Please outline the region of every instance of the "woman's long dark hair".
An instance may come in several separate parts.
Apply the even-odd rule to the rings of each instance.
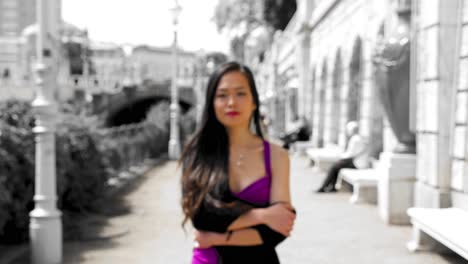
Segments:
[[[223,205],[221,199],[222,195],[229,187],[228,172],[229,150],[229,142],[227,133],[225,128],[216,117],[214,107],[214,101],[217,88],[222,77],[229,72],[241,72],[247,77],[254,103],[256,107],[253,113],[252,117],[255,127],[255,131],[258,136],[263,138],[263,134],[261,129],[259,108],[260,104],[259,97],[252,72],[248,67],[235,62],[228,62],[219,67],[210,77],[207,88],[206,95],[201,124],[195,134],[185,147],[182,154],[181,161],[183,164],[183,173],[181,182],[182,186],[182,208],[185,215],[183,224],[194,216],[204,201],[218,207]]]

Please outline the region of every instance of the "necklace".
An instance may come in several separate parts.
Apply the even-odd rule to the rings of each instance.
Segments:
[[[246,156],[246,152],[247,154],[250,152],[256,152],[262,150],[263,147],[257,147],[259,148],[251,149],[247,149],[243,151],[240,151],[240,149],[236,151],[232,151],[233,154],[235,154],[235,155],[231,155],[237,157],[232,160],[236,166],[237,167],[241,167],[244,163],[244,157]]]
[[[239,152],[238,157],[235,163],[237,167],[239,167],[243,164],[243,160],[244,156],[241,152],[240,154]]]

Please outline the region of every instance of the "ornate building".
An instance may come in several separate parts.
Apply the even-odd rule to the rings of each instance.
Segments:
[[[343,149],[346,143],[345,124],[352,120],[358,121],[360,133],[370,141],[370,154],[374,157],[375,171],[378,175],[378,211],[384,221],[390,224],[410,224],[410,216],[406,213],[409,207],[438,208],[432,212],[435,218],[446,213],[445,207],[458,208],[459,217],[468,217],[468,113],[467,79],[468,63],[467,32],[468,2],[460,0],[434,1],[414,0],[377,0],[373,1],[357,0],[298,0],[298,10],[288,26],[283,32],[277,32],[274,40],[265,52],[265,60],[256,67],[264,105],[268,110],[273,129],[278,135],[288,129],[288,124],[294,121],[296,111],[298,116],[306,116],[313,128],[312,143],[316,148],[337,145]],[[412,249],[421,249],[424,242],[416,226]],[[467,230],[462,226],[457,226],[457,219],[439,223],[458,230]],[[459,255],[467,252],[468,245],[454,244],[466,249]]]

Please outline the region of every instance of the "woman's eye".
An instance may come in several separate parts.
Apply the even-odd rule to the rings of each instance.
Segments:
[[[218,94],[217,97],[220,98],[225,98],[226,96],[226,94]]]
[[[237,95],[240,96],[244,96],[248,93],[244,92],[238,92]]]

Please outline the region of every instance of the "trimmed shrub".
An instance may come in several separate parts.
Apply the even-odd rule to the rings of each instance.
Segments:
[[[103,130],[98,128],[97,120],[62,113],[58,117],[56,136],[56,159],[58,207],[63,212],[64,230],[67,234],[66,227],[71,225],[74,213],[98,212],[100,203],[109,187],[107,183],[108,179],[127,166],[134,165],[146,158],[156,157],[167,150],[167,143],[168,133],[152,124],[142,124],[136,126]],[[34,121],[31,106],[27,103],[16,101],[0,102],[0,243],[13,243],[25,241],[28,237],[29,227],[29,212],[33,209],[35,148],[34,134],[32,132]],[[121,133],[121,137],[115,135]]]
[[[12,101],[7,101],[0,104],[0,236],[5,237],[7,242],[18,242],[24,240],[27,236],[29,221],[28,215],[33,206],[32,201],[34,190],[34,136],[31,132],[34,123],[34,119],[29,104],[24,102]]]

